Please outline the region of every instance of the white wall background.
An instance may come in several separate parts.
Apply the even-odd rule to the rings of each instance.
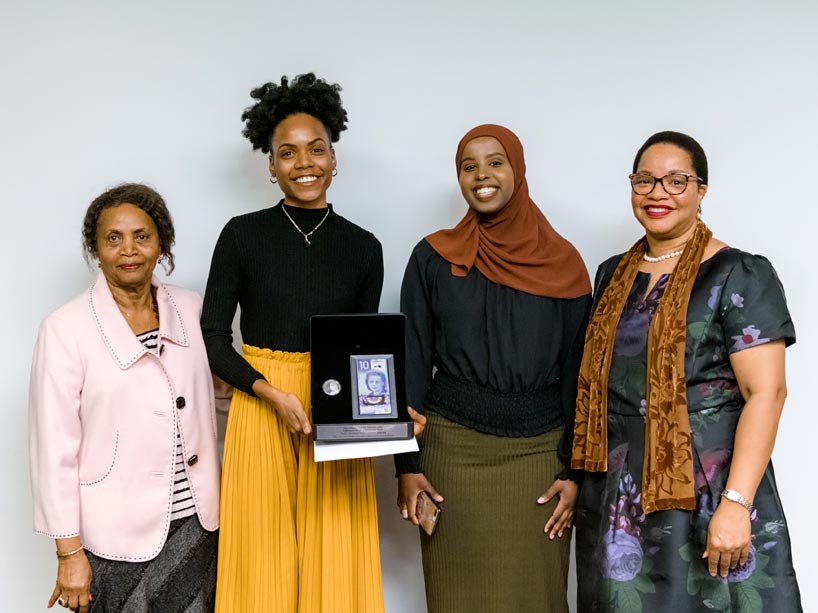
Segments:
[[[310,70],[341,85],[351,125],[336,147],[340,170],[329,195],[340,213],[375,232],[384,246],[387,273],[381,309],[397,310],[400,279],[411,248],[423,234],[455,223],[464,211],[452,164],[459,136],[478,122],[501,122],[517,132],[526,148],[531,193],[551,220],[580,249],[590,270],[612,253],[622,251],[638,237],[640,228],[630,216],[627,176],[635,149],[654,131],[673,128],[696,136],[709,154],[711,182],[703,214],[717,236],[735,246],[769,256],[785,285],[799,341],[788,353],[789,396],[775,453],[781,495],[789,518],[805,610],[818,610],[814,554],[816,550],[814,458],[816,418],[813,372],[818,335],[815,261],[809,255],[815,243],[818,159],[817,5],[811,1],[741,2],[627,0],[571,3],[542,0],[359,1],[107,2],[0,1],[0,198],[7,269],[2,312],[4,401],[0,407],[0,431],[4,432],[0,484],[3,527],[0,582],[4,610],[43,611],[54,581],[53,543],[32,534],[27,458],[27,385],[29,362],[39,320],[87,286],[92,277],[80,256],[80,221],[89,201],[107,187],[123,180],[149,181],[167,198],[178,230],[176,283],[202,291],[216,234],[231,216],[267,206],[280,197],[267,180],[266,160],[241,137],[239,118],[253,85]],[[388,613],[425,611],[416,534],[397,518],[390,461],[377,463],[385,592]]]

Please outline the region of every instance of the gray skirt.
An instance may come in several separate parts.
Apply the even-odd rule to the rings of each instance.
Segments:
[[[428,611],[434,613],[567,612],[567,577],[569,565],[571,531],[551,542],[543,529],[557,502],[556,498],[541,506],[535,501],[547,490],[562,467],[557,452],[562,428],[535,437],[511,438],[484,434],[453,422],[427,410],[427,425],[422,439],[421,469],[444,498],[441,517],[435,534],[431,537],[420,531]]]
[[[89,609],[89,613],[205,613],[214,611],[218,541],[218,531],[208,532],[201,527],[196,514],[171,522],[166,543],[157,557],[147,562],[138,563],[107,560],[86,551],[92,570],[91,592],[93,599]]]

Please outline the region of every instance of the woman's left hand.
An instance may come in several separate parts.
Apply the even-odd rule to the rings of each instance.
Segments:
[[[717,573],[723,578],[727,577],[730,570],[734,569],[739,565],[745,565],[748,560],[751,538],[751,529],[750,514],[748,510],[736,503],[728,501],[722,501],[717,508],[709,523],[706,549],[702,557],[708,559],[708,569],[711,576],[715,577]]]
[[[413,433],[415,437],[419,439],[424,430],[426,426],[427,419],[424,415],[419,413],[410,406],[409,405],[408,410],[409,415],[413,422]]]
[[[567,479],[563,480],[557,479],[541,497],[536,501],[541,505],[546,503],[555,495],[559,495],[559,501],[555,509],[544,528],[544,532],[548,534],[551,541],[556,537],[562,537],[565,530],[571,528],[576,506],[578,495],[578,485],[574,482]]]

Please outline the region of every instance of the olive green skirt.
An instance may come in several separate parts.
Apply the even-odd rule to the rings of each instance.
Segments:
[[[538,505],[537,500],[549,487],[562,467],[557,454],[562,428],[535,437],[511,438],[483,434],[429,411],[422,442],[421,468],[431,483],[445,499],[437,530],[431,538],[421,531],[421,542],[428,611],[434,613],[567,612],[567,577],[569,565],[571,531],[551,542],[543,529],[557,502],[556,497],[544,505]]]

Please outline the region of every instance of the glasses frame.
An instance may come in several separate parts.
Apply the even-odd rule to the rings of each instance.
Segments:
[[[647,173],[633,173],[629,175],[629,179],[633,193],[637,195],[645,196],[651,194],[656,187],[657,182],[661,184],[666,193],[670,195],[679,195],[685,192],[692,178],[700,184],[704,184],[704,180],[695,175],[681,172],[673,172],[667,174],[662,177],[656,177]],[[685,177],[686,181],[684,188],[680,191],[675,193],[670,191],[664,182],[664,179],[671,176],[681,176]],[[651,189],[644,193],[637,192],[633,183],[633,179],[638,176],[641,177],[650,177],[653,181]]]

